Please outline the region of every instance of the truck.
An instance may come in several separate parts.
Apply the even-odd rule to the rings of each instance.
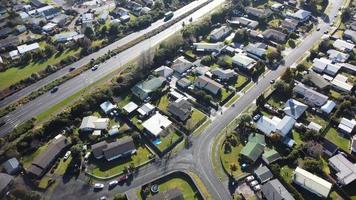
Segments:
[[[170,12],[165,13],[165,19],[166,21],[172,18],[174,14],[172,11],[168,11]]]

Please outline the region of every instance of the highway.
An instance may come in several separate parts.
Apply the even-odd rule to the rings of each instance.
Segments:
[[[0,107],[4,107],[26,96],[50,83],[55,80],[60,78],[70,73],[69,70],[71,67],[77,68],[81,67],[89,63],[92,59],[96,59],[106,54],[110,50],[114,50],[119,47],[134,41],[137,39],[169,22],[162,19],[150,24],[152,25],[143,30],[132,33],[125,37],[103,48],[98,51],[91,54],[69,65],[46,77],[34,83],[7,97],[0,101]],[[173,20],[183,15],[189,11],[208,1],[209,0],[197,0],[181,8],[174,12]],[[202,9],[194,13],[193,17],[195,18],[204,15],[210,11],[209,8],[211,9],[225,1],[221,0],[215,0],[214,2]],[[173,26],[165,33],[170,32],[169,36],[179,29],[181,24]],[[130,58],[140,55],[139,54],[143,49],[136,48],[129,50],[132,52],[136,52]],[[151,39],[153,43],[158,43],[163,41],[156,37]],[[106,70],[102,73],[106,73],[110,71],[110,69],[104,69]],[[130,61],[125,59],[121,62]],[[120,67],[117,64],[116,67]],[[187,23],[189,21],[185,20]]]
[[[100,67],[94,72],[90,70],[84,72],[78,76],[71,79],[60,85],[58,92],[51,94],[53,93],[48,92],[21,106],[7,115],[0,119],[0,121],[5,121],[5,125],[0,127],[0,137],[11,131],[20,124],[34,117],[50,108],[52,106],[60,102],[93,83],[123,67],[122,66],[138,57],[145,51],[158,44],[174,34],[182,28],[182,23],[188,24],[190,18],[197,19],[210,12],[222,4],[225,0],[215,0],[184,19],[178,22],[156,35],[148,39],[143,41],[111,58],[104,63],[100,64]],[[138,32],[129,36],[126,41],[121,40],[106,47],[99,51],[55,73],[35,84],[40,84],[44,81],[43,86],[58,78],[68,73],[68,67],[78,67],[90,62],[91,58],[97,58],[104,54],[110,49],[115,49],[124,44],[131,39],[135,38],[143,32],[146,33],[150,30],[146,30]],[[175,17],[184,13],[193,8],[208,0],[199,0],[192,3],[183,8],[178,10]],[[160,20],[152,24],[153,25],[148,29],[152,30],[156,27],[161,26],[164,20]]]
[[[52,196],[53,199],[76,199],[80,197],[93,200],[105,195],[110,198],[117,192],[124,192],[138,187],[170,172],[178,170],[183,171],[191,171],[197,174],[203,182],[213,199],[218,199],[225,200],[232,199],[226,182],[221,182],[216,175],[211,162],[212,157],[212,146],[215,138],[225,127],[239,115],[259,96],[270,86],[270,81],[278,79],[283,74],[287,67],[293,65],[303,56],[305,52],[309,51],[316,42],[322,37],[324,32],[329,29],[331,23],[319,22],[320,31],[313,31],[310,35],[303,39],[303,42],[295,49],[285,56],[285,64],[277,69],[267,73],[242,96],[235,102],[235,106],[229,108],[220,115],[216,117],[203,133],[192,138],[193,146],[189,149],[183,149],[168,159],[166,158],[147,165],[139,169],[133,180],[130,184],[118,187],[110,191],[106,189],[102,191],[94,193],[92,191],[92,187],[87,184],[86,180],[83,176],[77,180],[72,180],[67,183],[61,184],[56,188]],[[332,7],[329,11],[330,22],[334,22],[334,17],[337,13],[343,2],[342,0],[336,0],[332,2]]]

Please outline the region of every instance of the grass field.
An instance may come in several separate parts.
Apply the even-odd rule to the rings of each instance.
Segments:
[[[239,74],[237,79],[235,85],[234,84],[235,88],[243,89],[241,87],[247,82],[249,81],[247,77]]]
[[[58,56],[54,55],[50,58],[49,59],[42,62],[32,62],[29,64],[23,67],[12,67],[5,71],[0,73],[0,90],[2,90],[26,78],[31,76],[31,74],[39,72],[43,70],[49,65],[53,65],[58,63],[62,60],[65,59],[70,56],[74,56],[76,54],[81,50],[79,48],[78,50],[68,51],[68,50]]]
[[[242,176],[244,174],[241,170],[241,166],[238,160],[239,155],[243,147],[240,143],[239,145],[235,146],[236,147],[232,146],[232,151],[228,153],[225,153],[224,151],[224,147],[222,144],[219,148],[219,153],[221,161],[223,166],[227,172],[232,173],[233,176],[236,177]],[[234,165],[235,165],[237,169],[234,171],[231,170],[231,166]],[[233,137],[235,137],[234,135]]]
[[[161,110],[167,112],[168,104],[169,106],[169,99],[168,95],[165,95],[161,97],[156,104],[157,107]]]
[[[193,108],[191,116],[187,121],[186,124],[186,128],[191,131],[194,131],[197,127],[198,124],[202,124],[204,120],[205,121],[207,117],[205,114],[198,110],[194,108]]]
[[[346,151],[350,150],[349,149],[349,140],[340,136],[335,128],[330,128],[327,132],[325,136],[328,140],[332,142],[340,148]]]
[[[155,146],[162,152],[166,149],[173,144],[181,137],[176,130],[172,129],[174,130],[172,130],[165,136],[161,136],[160,139],[161,143]]]
[[[137,166],[149,160],[150,151],[146,148],[146,147],[142,146],[137,148],[137,152],[133,155],[130,157],[123,158],[119,158],[109,162],[102,160],[97,160],[94,158],[89,163],[93,165],[96,166],[92,169],[89,168],[90,173],[91,173],[96,176],[103,177],[109,177],[120,173],[127,167],[132,163],[136,166]]]
[[[240,96],[241,95],[235,94],[225,105],[226,107],[230,107]]]
[[[66,160],[62,159],[60,159],[60,161],[55,171],[53,172],[56,174],[62,176],[60,175],[65,175],[63,174],[67,171],[66,170],[68,167],[72,159],[72,157],[70,157]]]

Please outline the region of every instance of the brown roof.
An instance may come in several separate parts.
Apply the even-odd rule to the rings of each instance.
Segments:
[[[171,189],[161,192],[160,192],[152,196],[147,198],[147,200],[184,200],[184,198],[182,192],[177,188],[173,188],[175,189]]]
[[[53,162],[59,155],[62,151],[64,149],[70,145],[70,144],[66,137],[62,136],[61,136],[51,142],[47,148],[46,151],[41,154],[34,159],[28,171],[33,174],[39,177],[43,175],[46,170],[48,170],[48,169]]]

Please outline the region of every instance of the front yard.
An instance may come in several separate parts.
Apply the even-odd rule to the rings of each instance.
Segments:
[[[238,177],[242,176],[244,174],[241,169],[241,164],[238,159],[243,146],[242,144],[231,145],[231,151],[227,152],[225,152],[224,142],[219,148],[219,153],[221,162],[226,172],[232,174],[235,178]],[[237,140],[236,139],[236,136],[232,135],[233,139]]]
[[[185,126],[189,131],[193,131],[206,121],[207,117],[206,115],[197,109],[193,108],[192,111],[191,117],[188,119]]]

